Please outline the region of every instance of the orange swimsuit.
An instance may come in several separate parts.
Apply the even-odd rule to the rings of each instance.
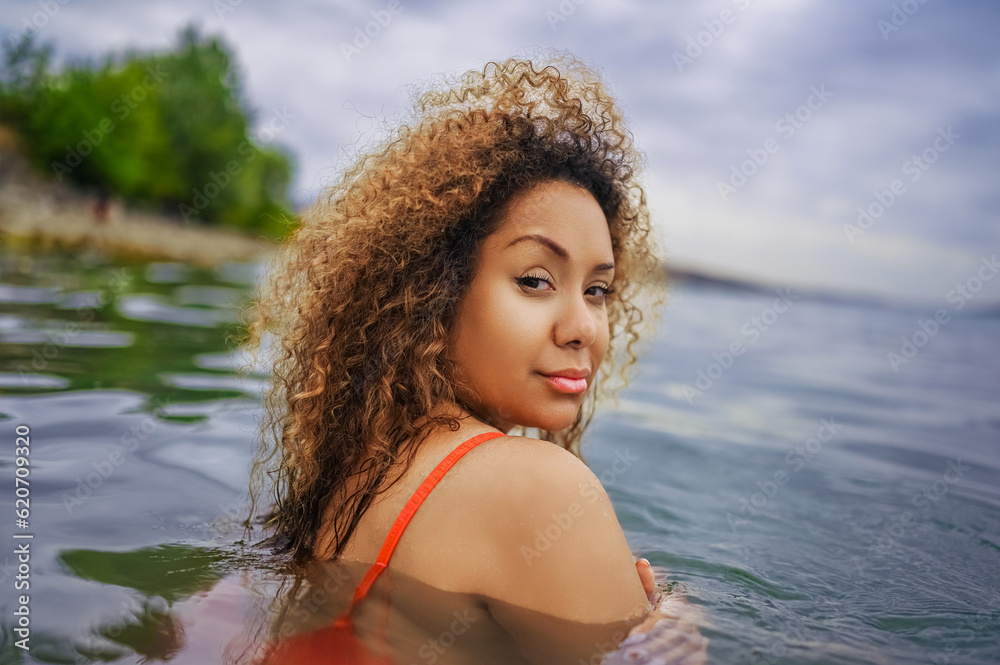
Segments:
[[[260,663],[266,665],[337,663],[348,663],[352,665],[392,665],[392,661],[374,653],[354,634],[351,613],[366,596],[379,575],[385,570],[394,550],[406,527],[420,505],[448,470],[466,453],[479,444],[490,439],[505,435],[499,432],[488,432],[471,437],[445,457],[416,490],[394,523],[380,551],[376,561],[368,571],[355,591],[350,607],[330,625],[315,631],[295,635],[268,646]]]

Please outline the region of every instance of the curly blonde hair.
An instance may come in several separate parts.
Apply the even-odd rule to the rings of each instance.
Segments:
[[[481,242],[494,231],[511,197],[547,180],[564,180],[591,192],[607,218],[614,259],[616,293],[606,300],[611,337],[609,351],[573,425],[561,431],[539,431],[539,438],[559,445],[582,458],[579,442],[617,365],[622,387],[627,383],[627,370],[636,362],[643,297],[653,295],[645,308],[662,306],[665,296],[663,274],[653,241],[645,193],[637,180],[642,161],[621,113],[596,72],[564,51],[549,57],[549,65],[537,70],[530,60],[510,58],[414,94],[412,122],[399,125],[383,142],[356,160],[310,209],[276,258],[250,305],[255,312],[243,341],[254,357],[270,333],[274,383],[265,398],[265,418],[251,476],[251,517],[261,492],[269,485],[275,501],[262,523],[298,562],[312,551],[326,504],[356,474],[359,489],[334,509],[334,558],[338,557],[396,461],[406,452],[405,469],[431,427],[459,428],[456,418],[429,414],[437,404],[462,403],[455,365],[445,354],[456,307],[474,276]]]

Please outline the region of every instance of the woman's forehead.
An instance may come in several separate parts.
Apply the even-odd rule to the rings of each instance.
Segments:
[[[507,207],[496,230],[489,238],[487,250],[496,253],[548,252],[562,259],[591,259],[596,254],[607,254],[607,260],[611,260],[611,241],[606,218],[601,208],[590,192],[576,185],[556,181],[539,185],[513,199]]]

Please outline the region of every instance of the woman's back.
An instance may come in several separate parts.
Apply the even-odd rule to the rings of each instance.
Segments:
[[[480,531],[492,505],[481,505],[480,496],[473,491],[486,470],[482,467],[497,454],[488,448],[508,444],[513,437],[497,437],[503,441],[483,441],[455,463],[420,504],[393,552],[390,568],[445,591],[475,593],[477,585],[463,569],[482,542]],[[416,452],[411,466],[403,472],[401,460],[394,466],[384,484],[388,484],[401,472],[403,476],[387,490],[375,496],[341,553],[340,559],[344,561],[374,564],[394,523],[407,503],[424,480],[450,453],[472,437],[495,430],[479,423],[463,423],[458,431],[434,432],[423,441]],[[334,551],[330,517],[331,501],[316,540],[313,556],[320,561],[330,559]],[[350,482],[334,500],[341,500],[355,491],[356,483]]]
[[[576,617],[560,616],[556,595],[520,580],[526,567],[568,586],[562,596],[582,595],[568,592],[583,585],[620,591],[629,585],[579,577],[573,558],[551,551],[556,541],[575,527],[591,532],[585,524],[575,524],[584,516],[584,503],[607,521],[607,506],[594,505],[596,479],[584,486],[562,512],[544,514],[545,505],[563,505],[557,497],[568,488],[582,466],[575,457],[552,444],[531,439],[504,436],[474,420],[455,431],[430,436],[419,449],[411,467],[392,488],[378,496],[357,527],[338,561],[324,561],[331,551],[329,533],[321,531],[312,585],[333,587],[331,611],[324,612],[320,623],[346,610],[362,576],[374,562],[401,510],[426,477],[463,442],[488,436],[457,461],[419,505],[392,554],[389,566],[354,612],[358,632],[378,644],[379,635],[391,635],[394,654],[440,658],[440,662],[484,662],[487,654],[501,662],[516,662],[520,652],[539,662],[573,662],[613,648],[632,624],[620,610],[593,605]],[[581,551],[582,559],[602,561],[590,554],[596,542],[608,547],[603,534]],[[532,471],[547,471],[550,477],[544,484],[530,477]],[[524,512],[524,502],[543,512]],[[529,530],[541,518],[545,528]],[[581,594],[599,601],[601,594]],[[641,612],[645,600],[634,607]]]

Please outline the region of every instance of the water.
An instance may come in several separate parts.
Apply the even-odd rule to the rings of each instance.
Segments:
[[[612,498],[631,548],[667,571],[707,619],[710,661],[717,663],[1000,663],[1000,398],[1000,315],[983,310],[955,312],[910,358],[889,359],[936,309],[891,307],[755,293],[677,287],[671,297],[662,331],[618,407],[598,416],[584,441],[584,454]],[[232,545],[240,534],[233,524],[245,485],[265,376],[237,380],[227,334],[234,331],[240,302],[256,275],[256,266],[230,265],[213,272],[176,264],[113,265],[98,257],[4,251],[0,256],[0,416],[4,496],[13,504],[15,426],[30,426],[30,529],[19,530],[8,511],[0,554],[1,663],[188,662],[227,662],[275,625],[273,602],[295,582],[262,557]],[[501,654],[512,647],[502,636],[474,633],[449,636],[433,627],[454,622],[453,607],[476,607],[477,599],[455,597],[395,576],[390,630],[410,640],[420,663],[455,661],[463,649]],[[291,623],[322,625],[362,571],[328,567],[312,570],[314,590],[326,584],[329,597],[300,599]],[[30,654],[16,647],[15,624],[18,533],[30,533]],[[532,616],[536,646],[571,637],[574,626]],[[427,635],[455,642],[444,654],[428,648]],[[406,598],[421,598],[421,605],[406,611]],[[592,631],[573,640],[603,640]]]

